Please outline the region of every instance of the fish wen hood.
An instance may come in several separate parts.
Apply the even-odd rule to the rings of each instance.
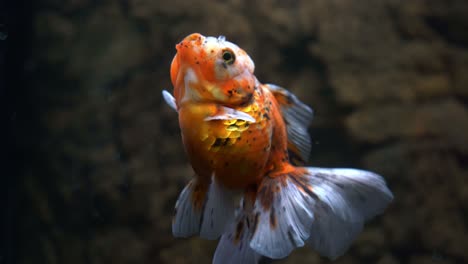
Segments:
[[[244,50],[232,43],[225,40],[224,36],[216,37],[206,37],[198,33],[194,33],[183,39],[180,43],[176,45],[177,53],[172,61],[170,73],[172,83],[175,89],[174,94],[178,108],[187,101],[214,102],[228,106],[235,106],[245,104],[251,99],[254,87],[257,81],[254,75],[254,63]]]

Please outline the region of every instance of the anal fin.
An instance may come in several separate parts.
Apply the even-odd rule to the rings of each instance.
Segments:
[[[234,218],[234,213],[235,209],[232,198],[233,194],[232,192],[224,188],[217,182],[215,177],[213,175],[208,194],[208,196],[205,204],[200,233],[200,237],[213,240],[218,238],[222,235],[226,228],[227,223]]]
[[[199,235],[203,238],[208,239],[218,239],[224,232],[227,224],[234,216],[235,209],[231,197],[232,193],[225,189],[216,182],[213,176],[211,182],[206,182],[195,179],[191,180],[182,191],[176,203],[172,227],[174,237],[187,237],[195,235]]]
[[[175,206],[172,227],[172,232],[175,237],[188,237],[199,234],[203,210],[203,205],[205,202],[205,198],[208,187],[208,185],[199,182],[195,179],[192,179],[185,187],[179,196]]]

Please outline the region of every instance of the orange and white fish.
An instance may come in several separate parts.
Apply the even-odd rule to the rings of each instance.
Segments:
[[[176,204],[172,228],[175,237],[200,236],[207,239],[221,238],[212,263],[256,263],[263,257],[278,259],[288,256],[292,250],[307,244],[323,255],[333,259],[343,254],[362,229],[365,221],[382,212],[394,197],[382,177],[369,171],[353,169],[333,169],[295,166],[307,161],[311,147],[311,142],[307,130],[312,118],[313,111],[284,88],[270,84],[261,84],[254,75],[254,63],[245,51],[222,37],[208,37],[195,33],[188,36],[176,45],[177,53],[173,59],[170,72],[174,93],[162,91],[166,102],[177,111],[183,142],[195,175],[181,193]]]

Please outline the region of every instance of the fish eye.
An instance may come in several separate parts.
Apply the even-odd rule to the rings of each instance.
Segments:
[[[232,51],[227,49],[228,50],[224,50],[222,54],[222,58],[226,64],[230,65],[234,63],[235,61],[235,55]]]

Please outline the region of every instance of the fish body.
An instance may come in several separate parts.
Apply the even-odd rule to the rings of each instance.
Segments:
[[[202,180],[210,181],[213,174],[218,178],[220,184],[230,189],[242,189],[261,180],[266,163],[271,158],[270,149],[273,142],[278,141],[273,138],[272,122],[263,115],[264,107],[264,97],[259,90],[253,94],[254,101],[244,106],[233,107],[232,109],[243,112],[251,116],[254,122],[236,118],[206,121],[207,117],[216,116],[222,109],[215,103],[192,103],[184,105],[179,109],[179,118],[184,144],[192,165],[198,177]]]
[[[226,45],[225,40],[214,38],[206,38],[197,34],[193,34],[177,45],[178,52],[172,63],[172,78],[175,88],[174,92],[178,108],[180,126],[185,146],[192,165],[199,179],[210,181],[213,173],[223,187],[231,189],[244,189],[253,184],[259,183],[269,167],[282,164],[278,159],[287,159],[285,152],[287,143],[284,123],[274,96],[264,85],[260,84],[253,74],[253,63],[244,51],[233,45]],[[229,65],[222,57],[222,53],[228,51],[235,55],[237,65]],[[245,118],[233,116],[232,118],[223,117],[227,108],[246,114]],[[230,73],[222,73],[226,67],[238,67]],[[211,117],[214,118],[209,121],[205,120]]]
[[[246,52],[223,37],[206,37],[194,32],[176,45],[177,52],[171,64],[171,78],[174,88],[173,94],[162,91],[167,103],[178,112],[179,122],[183,143],[196,176],[190,181],[179,196],[173,221],[173,234],[178,237],[197,235],[209,239],[221,238],[213,263],[256,263],[263,257],[277,259],[286,257],[295,248],[308,244],[324,255],[333,259],[342,254],[361,229],[364,221],[383,211],[393,196],[380,176],[370,172],[353,169],[327,169],[295,166],[307,161],[311,145],[307,129],[312,119],[312,110],[287,90],[276,85],[260,83],[254,75],[254,64]],[[238,193],[242,197],[237,207],[233,201]]]

